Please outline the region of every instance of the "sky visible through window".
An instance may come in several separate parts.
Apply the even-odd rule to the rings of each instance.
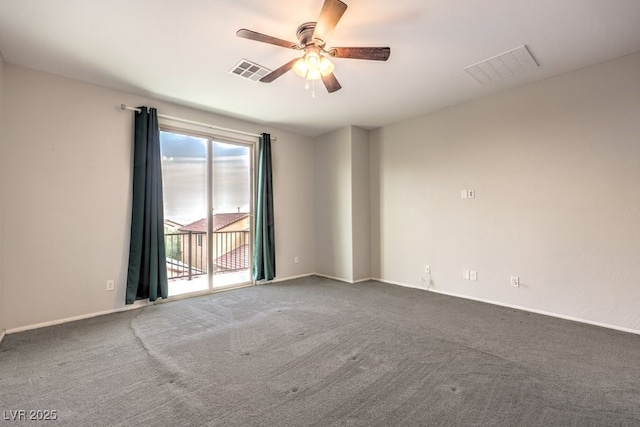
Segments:
[[[161,131],[160,139],[163,173],[165,220],[170,220],[185,225],[206,217],[206,153],[207,139],[165,131]],[[214,213],[249,212],[250,202],[250,153],[248,147],[213,141],[213,199]]]

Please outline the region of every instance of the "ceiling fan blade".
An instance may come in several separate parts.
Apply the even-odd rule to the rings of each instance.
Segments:
[[[322,77],[322,80],[328,92],[331,93],[341,89],[341,86],[337,79],[333,73],[330,74]]]
[[[337,58],[347,58],[371,60],[375,60],[386,61],[390,55],[390,47],[336,47],[329,50],[330,55]]]
[[[313,40],[320,40],[319,45],[323,46],[346,10],[348,5],[339,0],[325,0],[313,34]]]
[[[263,34],[250,30],[245,29],[241,29],[236,32],[236,35],[239,37],[244,38],[252,40],[271,44],[287,48],[296,49],[298,48],[298,44],[274,37]]]
[[[265,83],[269,83],[273,81],[287,72],[292,69],[293,65],[300,59],[298,58],[292,60],[280,67],[274,70],[270,73],[261,78],[260,81]]]

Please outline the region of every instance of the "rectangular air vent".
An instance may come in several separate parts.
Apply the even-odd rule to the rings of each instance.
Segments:
[[[463,70],[472,77],[479,83],[483,85],[535,68],[539,66],[525,45],[464,68]]]
[[[254,81],[257,81],[272,71],[253,62],[249,61],[243,58],[239,63],[230,70],[229,72],[237,75]]]

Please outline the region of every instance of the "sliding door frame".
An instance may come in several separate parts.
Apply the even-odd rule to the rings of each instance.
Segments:
[[[253,286],[253,254],[255,235],[256,174],[255,165],[258,147],[258,138],[249,136],[232,136],[207,128],[201,128],[196,125],[172,123],[170,119],[164,119],[160,118],[159,123],[160,131],[169,132],[206,139],[206,167],[205,176],[206,184],[207,234],[207,276],[208,290],[172,296],[169,300],[188,297],[241,287]],[[250,156],[249,163],[249,189],[250,193],[249,202],[249,258],[248,262],[249,282],[220,287],[214,287],[213,261],[213,235],[212,231],[214,198],[213,189],[213,146],[214,142],[226,143],[245,147],[249,149]]]

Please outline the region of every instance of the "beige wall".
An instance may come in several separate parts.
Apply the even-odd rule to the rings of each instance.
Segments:
[[[381,164],[380,155],[380,132],[373,131],[369,133],[369,183],[370,205],[370,275],[374,278],[379,278],[383,277],[381,273],[381,249],[382,245],[381,236],[381,214],[382,210],[380,194],[380,183],[382,176],[380,169]]]
[[[315,142],[315,185],[316,207],[315,235],[316,241],[316,273],[350,282],[362,280],[370,278],[370,214],[369,173],[369,132],[360,128],[349,126],[318,137]]]
[[[352,126],[351,131],[352,159],[351,163],[352,171],[352,211],[353,269],[353,281],[365,280],[371,278],[370,251],[371,244],[370,239],[370,201],[369,170],[369,132],[363,129]]]
[[[371,134],[372,188],[379,191],[372,199],[374,261],[379,259],[379,277],[386,281],[421,287],[425,263],[431,265],[434,290],[640,332],[640,276],[637,272],[640,249],[640,54],[635,54],[377,130]],[[462,269],[477,270],[479,281],[462,280]],[[476,189],[476,199],[461,200],[461,189]],[[510,287],[510,276],[520,276],[521,288]]]
[[[640,285],[635,270],[640,254],[640,169],[637,164],[640,157],[640,53],[369,132],[350,126],[313,139],[258,125],[0,63],[0,204],[0,328],[15,329],[123,307],[129,231],[132,114],[118,110],[120,104],[157,106],[162,113],[258,133],[266,130],[278,138],[273,147],[278,279],[316,272],[352,282],[370,275],[394,283],[425,288],[424,264],[430,264],[432,290],[640,332]],[[460,200],[460,189],[476,189],[476,200]],[[462,269],[477,270],[479,281],[462,280]],[[105,292],[105,280],[116,279],[117,292]],[[521,288],[509,287],[509,276],[520,276]],[[37,249],[37,264],[22,255]],[[368,237],[372,251],[365,256]]]
[[[5,170],[4,149],[4,117],[3,112],[4,102],[4,69],[5,65],[2,57],[0,54],[0,336],[2,335],[6,325],[5,316],[5,307],[6,303],[4,293],[4,278],[5,274],[4,253],[4,211],[5,189],[6,178],[3,171]]]
[[[315,272],[314,222],[316,214],[314,208],[314,144],[312,138],[302,137],[277,130],[273,134],[279,138],[276,142],[272,141],[274,196],[274,214],[276,218],[275,230],[277,265],[277,278],[284,278],[305,275]],[[298,263],[294,262],[294,257],[298,257]]]
[[[4,158],[2,172],[3,192],[3,265],[12,267],[2,271],[5,305],[3,309],[5,328],[13,329],[116,309],[123,308],[128,257],[128,241],[130,224],[132,141],[133,113],[119,110],[120,103],[157,107],[160,113],[257,133],[270,132],[279,139],[272,143],[274,170],[278,279],[314,272],[313,203],[313,144],[312,139],[265,126],[249,123],[43,73],[5,64],[3,102],[12,108],[4,110]],[[106,292],[105,286],[108,279],[116,279],[116,292]],[[299,256],[300,263],[293,264],[293,254]]]
[[[351,130],[349,126],[326,134],[316,138],[314,146],[315,190],[315,252],[316,256],[315,265],[317,273],[347,281],[353,281],[353,266],[352,199]]]

